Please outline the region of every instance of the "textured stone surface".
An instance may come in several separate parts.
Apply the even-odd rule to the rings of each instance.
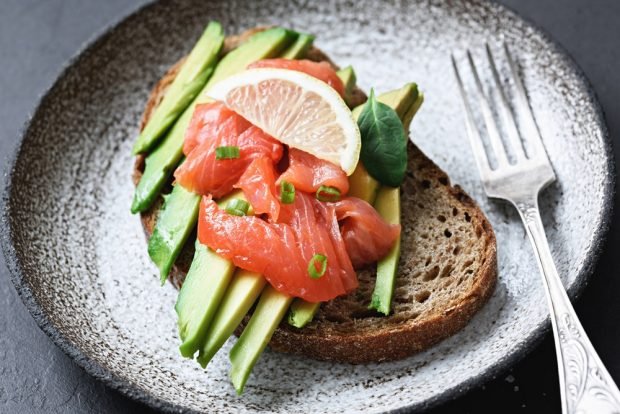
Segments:
[[[121,179],[121,172],[117,170],[115,173],[114,168],[121,168],[117,163],[116,167],[112,166],[111,170],[107,173],[104,165],[97,165],[94,172],[89,172],[89,174],[94,174],[102,179],[103,183],[95,183],[94,187],[88,187],[94,183],[81,182],[76,171],[69,171],[69,176],[71,179],[76,178],[76,181],[64,182],[58,182],[59,185],[64,185],[68,188],[74,188],[83,189],[86,191],[94,190],[94,200],[112,203],[112,200],[119,200],[115,197],[124,197],[125,195],[113,192],[109,194],[106,191],[99,195],[98,191],[101,191],[101,188],[108,179],[114,179],[105,174],[116,173],[119,175],[115,178]],[[113,144],[114,140],[125,140],[122,145],[128,146],[126,143],[129,138],[122,134],[122,130],[128,125],[123,124],[124,120],[120,118],[121,124],[119,125],[113,125],[111,126],[103,125],[103,129],[107,132],[103,134],[99,133],[100,134],[95,136],[105,136],[104,144]],[[472,180],[469,186],[462,176],[459,176],[457,172],[451,170],[452,160],[443,160],[442,162],[441,154],[432,153],[432,147],[429,147],[429,152],[455,179],[455,181],[460,182],[465,184],[469,191],[475,192],[471,187],[476,185],[476,181]],[[102,154],[94,153],[86,153],[90,158],[86,157],[86,159],[79,158],[84,154],[63,153],[64,151],[54,148],[50,148],[50,154],[55,154],[52,150],[58,150],[57,155],[55,159],[59,159],[60,155],[63,155],[63,157],[72,156],[78,157],[84,164],[84,168],[89,167],[91,164],[87,161],[91,161],[98,164],[98,163],[102,162],[96,158]],[[94,263],[89,261],[90,257],[86,257],[82,264],[85,270],[92,269],[92,266],[102,268],[103,270],[102,274],[111,274],[112,272],[109,268],[110,263],[106,261],[100,262],[101,258],[94,258]],[[145,329],[143,326],[145,319],[143,318],[132,318],[132,315],[120,314],[123,312],[117,312],[116,318],[119,321],[126,324],[133,324],[138,327],[138,331]],[[70,199],[62,199],[55,201],[62,203],[63,208],[65,208],[63,214],[66,214],[70,218],[73,213],[70,207],[73,205],[80,205],[81,201],[79,200],[68,198]],[[153,293],[152,290],[156,285],[153,283],[149,283],[154,280],[149,276],[140,282],[137,278],[135,284],[140,284],[140,286],[144,287],[142,283],[151,284],[150,289],[145,288],[142,294],[147,295]],[[115,292],[114,277],[105,278],[105,282],[102,286],[101,292],[106,292],[106,289],[111,289],[110,292]],[[92,217],[97,215],[98,210],[94,210],[90,212],[87,211],[87,217],[89,217],[96,223],[100,224],[101,217],[96,219]],[[95,328],[100,329],[101,332],[114,332],[115,326],[95,326]],[[133,87],[138,88],[134,91],[130,88],[126,93],[135,94],[143,93],[143,88],[131,84],[129,88]],[[579,262],[580,259],[573,254],[568,254],[566,258],[567,262],[575,261]],[[111,148],[103,148],[102,151],[108,150],[111,151],[117,150],[121,152],[128,150],[124,147],[116,149],[112,146]],[[76,250],[80,250],[82,247],[80,240],[73,240],[74,246]],[[79,275],[81,276],[73,280],[81,281],[80,280],[89,282],[90,281],[86,275]],[[574,243],[585,242],[578,240],[568,240],[566,248],[571,248],[571,243],[576,244]],[[324,48],[333,53],[337,59],[343,55],[338,55],[337,50],[331,49],[328,47]],[[55,214],[61,214],[57,211],[52,212],[47,212],[45,217],[54,217]],[[109,214],[117,214],[125,211],[118,207],[116,212],[106,212],[110,218]],[[169,359],[172,354],[169,352],[164,352],[159,350],[165,358]],[[113,298],[106,296],[108,302],[113,304],[119,297]],[[39,167],[35,164],[29,167],[29,173],[36,170]],[[555,229],[555,238],[561,237],[562,231]],[[532,279],[532,288],[536,289],[538,285],[536,283],[538,279]],[[150,344],[141,350],[150,351],[154,344]],[[111,99],[111,103],[115,103],[114,99],[120,99],[116,96],[110,97],[104,97],[106,99]],[[420,132],[420,139],[418,140],[424,148],[424,138]],[[163,310],[164,308],[170,317],[170,306],[164,305]],[[49,280],[47,281],[42,281],[51,288],[53,288],[52,282]],[[163,316],[156,320],[154,316],[149,320],[155,322],[160,322]],[[264,372],[268,372],[269,366],[272,364],[265,363]],[[465,146],[460,148],[462,149],[460,153],[467,151],[467,147]],[[486,207],[489,208],[497,208],[497,205],[492,204]],[[102,66],[107,69],[109,68],[105,65],[110,62],[103,62]],[[108,254],[115,254],[115,250],[109,250]],[[458,120],[452,121],[452,125],[457,125]],[[118,255],[124,253],[124,250],[118,250]],[[216,371],[212,373],[215,376],[221,374]],[[136,298],[136,301],[144,301],[145,299]],[[428,125],[426,126],[416,127],[429,129]],[[120,131],[120,135],[115,135],[115,131]],[[92,136],[89,143],[94,144]],[[368,72],[365,79],[372,79],[372,77],[368,77]],[[84,229],[85,233],[93,229]],[[73,141],[74,148],[80,148],[74,146],[78,145]],[[124,303],[123,306],[130,306],[130,304]],[[55,317],[63,317],[63,315],[55,315]],[[142,334],[139,332],[134,335],[138,336]],[[162,292],[155,292],[159,296]],[[443,135],[438,135],[437,138],[443,137]],[[122,187],[118,187],[117,190],[122,190]],[[104,231],[102,235],[107,237],[107,236]],[[105,283],[110,283],[110,286],[106,286]],[[80,328],[84,329],[89,328],[86,326]],[[449,156],[450,154],[445,153],[444,156]],[[559,244],[565,243],[563,239]],[[144,248],[144,246],[139,246],[136,248]],[[427,92],[427,96],[432,93],[431,92]],[[101,117],[106,118],[105,113]],[[462,162],[461,156],[458,161]],[[174,341],[173,344],[170,348],[174,348]],[[55,252],[48,252],[48,254],[52,254]],[[84,294],[87,292],[80,292],[80,294]],[[326,38],[325,43],[329,44]],[[481,199],[479,194],[477,194],[478,198]],[[124,162],[126,161],[120,160],[118,162]],[[72,326],[76,329],[80,327]],[[152,73],[148,76],[154,76]],[[435,87],[441,87],[441,84]],[[434,148],[440,148],[438,145]],[[120,220],[124,222],[124,218]],[[139,258],[135,260],[143,260]],[[80,270],[76,267],[76,271]],[[72,148],[69,146],[65,148]],[[492,219],[493,221],[493,215],[491,215]],[[360,61],[359,65],[362,65]],[[114,216],[110,217],[114,219]],[[116,286],[116,292],[118,289]],[[56,300],[59,298],[53,298]],[[152,326],[148,327],[152,329]],[[395,84],[396,80],[394,80]],[[37,406],[33,404],[33,406]],[[42,167],[46,166],[39,166]]]

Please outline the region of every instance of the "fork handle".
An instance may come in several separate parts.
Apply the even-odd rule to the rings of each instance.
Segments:
[[[562,408],[563,414],[584,413],[620,413],[620,392],[595,350],[584,330],[572,306],[560,279],[552,258],[539,211],[537,197],[515,203],[527,230],[542,275],[549,306],[558,363]]]

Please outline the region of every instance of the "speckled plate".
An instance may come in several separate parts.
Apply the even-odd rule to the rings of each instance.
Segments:
[[[478,1],[414,1],[377,4],[373,1],[294,2],[289,0],[252,2],[197,0],[193,2],[165,2],[147,6],[104,33],[72,60],[42,100],[23,131],[23,138],[8,171],[3,213],[3,246],[16,288],[42,329],[89,373],[136,399],[167,410],[302,412],[380,412],[423,408],[456,395],[500,372],[535,344],[548,327],[545,299],[529,243],[513,208],[487,200],[483,192],[464,131],[462,111],[449,63],[449,53],[470,46],[480,55],[484,40],[496,48],[505,40],[517,58],[558,181],[540,196],[554,260],[572,297],[579,293],[591,272],[608,227],[614,178],[611,152],[602,115],[584,77],[569,58],[548,37],[502,6]],[[324,363],[267,351],[258,363],[242,397],[236,396],[228,378],[227,351],[218,354],[207,373],[179,355],[174,309],[176,292],[170,284],[160,289],[155,267],[150,263],[139,218],[128,213],[133,189],[130,177],[133,160],[130,152],[143,106],[151,87],[167,68],[188,51],[207,20],[219,19],[230,34],[260,24],[279,24],[318,34],[317,44],[340,64],[353,64],[362,87],[389,90],[414,79],[425,92],[426,103],[411,127],[418,145],[480,203],[496,230],[499,252],[499,283],[491,300],[463,331],[421,354],[396,362],[364,366]]]

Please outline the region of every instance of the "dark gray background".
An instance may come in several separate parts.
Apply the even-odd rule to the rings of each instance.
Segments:
[[[64,62],[78,50],[80,46],[109,24],[118,21],[147,0],[0,0],[0,160],[2,169],[18,138],[20,128],[43,90],[53,82]],[[9,280],[4,260],[0,255],[0,413],[76,412],[95,413],[126,413],[147,410],[91,378],[57,348],[37,326],[21,302]],[[615,161],[619,161],[620,153],[620,0],[501,0],[507,5],[548,32],[567,49],[590,80],[605,112],[610,133],[615,145]],[[435,413],[464,412],[559,412],[559,395],[553,342],[550,333],[540,346],[510,371],[454,401],[435,409]],[[620,278],[616,277],[616,269],[620,268],[620,222],[614,218],[607,245],[590,285],[576,305],[578,314],[612,376],[620,383],[620,355],[617,351],[620,344]]]

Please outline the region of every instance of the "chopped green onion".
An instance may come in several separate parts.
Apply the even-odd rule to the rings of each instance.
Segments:
[[[240,151],[239,147],[235,146],[222,146],[216,148],[216,158],[217,160],[228,159],[235,159],[240,157]]]
[[[316,197],[319,201],[328,202],[332,202],[339,201],[341,195],[340,191],[336,188],[328,186],[321,185],[316,193]]]
[[[295,198],[295,189],[294,185],[286,181],[282,181],[281,184],[281,188],[280,199],[283,204],[290,204],[294,202]]]
[[[225,209],[229,214],[237,216],[245,216],[247,213],[250,206],[248,202],[240,199],[231,199],[228,203]]]
[[[322,254],[315,254],[309,262],[308,268],[308,272],[311,278],[316,279],[320,278],[325,274],[327,267],[327,257]]]

